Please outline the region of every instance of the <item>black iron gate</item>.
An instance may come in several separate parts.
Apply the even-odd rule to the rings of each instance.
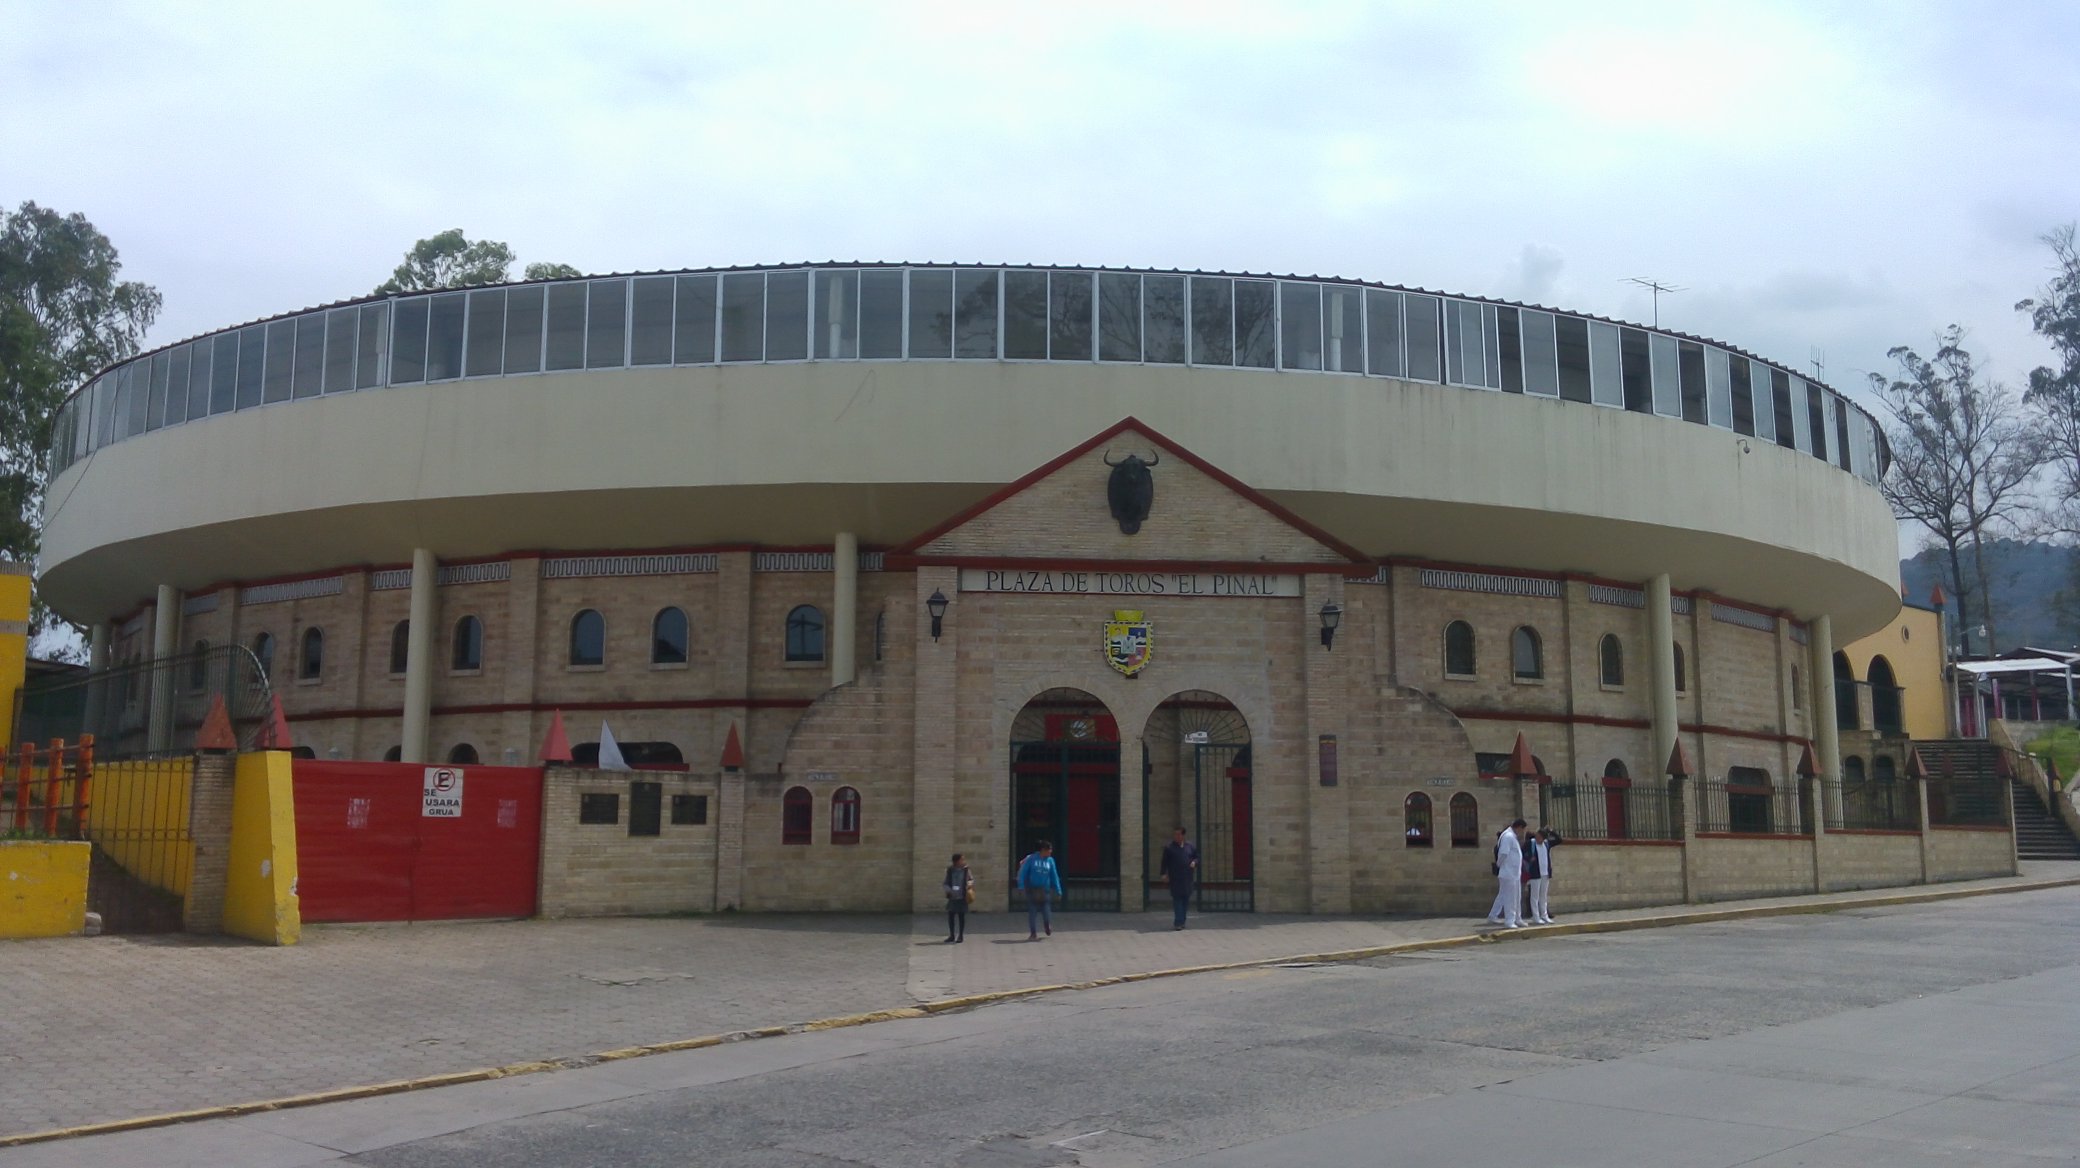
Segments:
[[[1185,820],[1199,851],[1199,872],[1193,900],[1195,909],[1202,912],[1254,911],[1253,787],[1250,743],[1189,743],[1191,766],[1191,795]],[[1162,853],[1178,823],[1149,809],[1149,778],[1152,770],[1144,749],[1143,804],[1147,830],[1148,897],[1151,907],[1159,907],[1169,892],[1160,867]]]
[[[1117,911],[1120,907],[1119,829],[1120,825],[1119,744],[1110,742],[1080,743],[1029,741],[1010,744],[1010,773],[1012,786],[1011,869],[1006,881],[1011,909],[1023,910],[1024,902],[1015,880],[1018,865],[1044,841],[1052,844],[1064,892],[1058,907],[1064,911]]]

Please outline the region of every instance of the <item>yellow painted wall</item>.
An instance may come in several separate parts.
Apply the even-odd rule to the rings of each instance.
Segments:
[[[290,755],[282,750],[241,755],[236,764],[223,927],[226,933],[270,944],[290,945],[300,938],[300,907],[296,889],[298,870]]]
[[[27,656],[31,577],[26,566],[0,561],[0,746],[13,743],[13,722],[17,695],[24,682]]]
[[[1903,606],[1893,621],[1882,630],[1841,646],[1858,680],[1868,680],[1871,660],[1884,655],[1904,691],[1902,713],[1906,731],[1913,739],[1939,739],[1949,736],[1949,704],[1943,679],[1943,641],[1940,614],[1923,608]]]
[[[90,790],[89,837],[134,877],[154,887],[185,897],[193,868],[193,843],[182,838],[189,828],[193,759],[178,759],[96,763]]]
[[[86,843],[49,841],[0,841],[0,939],[11,939],[78,935],[84,928],[91,847]]]

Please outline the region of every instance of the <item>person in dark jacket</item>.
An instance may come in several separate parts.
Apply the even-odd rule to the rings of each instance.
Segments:
[[[1529,879],[1529,916],[1534,923],[1545,924],[1553,923],[1549,903],[1550,886],[1553,875],[1552,850],[1564,842],[1557,831],[1543,827],[1524,847],[1526,872]]]
[[[946,897],[949,934],[946,943],[959,943],[964,941],[966,916],[974,893],[974,877],[962,854],[955,853],[952,857],[943,882],[943,891]]]
[[[1165,847],[1161,860],[1161,870],[1168,882],[1174,915],[1173,930],[1183,930],[1186,926],[1187,909],[1195,888],[1196,870],[1200,855],[1196,846],[1188,842],[1186,830],[1181,826],[1174,830],[1172,842]]]

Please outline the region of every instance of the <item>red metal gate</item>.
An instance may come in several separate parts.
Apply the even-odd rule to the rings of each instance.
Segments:
[[[537,768],[300,760],[293,763],[301,909],[304,921],[381,921],[527,917],[536,912],[543,775]]]

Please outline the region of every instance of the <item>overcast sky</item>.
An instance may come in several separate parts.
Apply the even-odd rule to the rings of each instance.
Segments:
[[[1661,321],[1805,368],[1821,349],[1829,383],[1854,391],[1897,343],[1922,347],[1943,324],[1960,322],[1995,375],[2016,383],[2047,354],[2011,307],[2048,274],[2040,233],[2080,216],[2080,4],[1299,4],[1251,3],[633,4],[558,10],[522,4],[145,5],[0,0],[0,200],[83,212],[118,245],[129,277],[158,286],[166,306],[149,344],[371,290],[416,239],[450,227],[509,243],[520,257],[606,271],[830,259],[1006,261],[1321,273],[1527,300],[1647,322],[1653,305],[1625,276],[1651,276],[1689,289],[1662,301]]]

